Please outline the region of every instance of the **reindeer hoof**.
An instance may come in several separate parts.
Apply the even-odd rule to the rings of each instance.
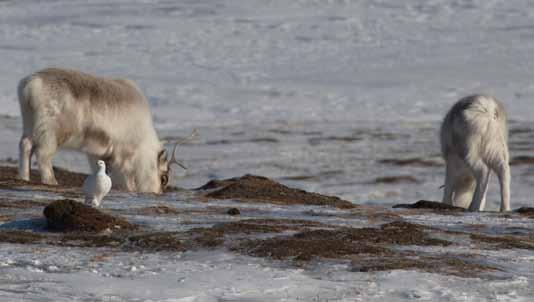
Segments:
[[[57,186],[58,184],[57,180],[55,179],[51,179],[53,180],[47,180],[43,181],[43,184],[54,186]]]
[[[17,179],[28,182],[30,181],[30,177],[28,176],[19,176],[21,175],[17,176]]]

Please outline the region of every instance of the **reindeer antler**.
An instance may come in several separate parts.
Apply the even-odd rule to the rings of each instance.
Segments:
[[[174,163],[178,165],[184,169],[187,170],[187,167],[180,161],[176,159],[175,153],[177,149],[178,146],[192,139],[196,136],[198,135],[198,133],[197,129],[194,129],[190,135],[186,137],[176,141],[174,146],[171,158],[168,164],[169,166]]]

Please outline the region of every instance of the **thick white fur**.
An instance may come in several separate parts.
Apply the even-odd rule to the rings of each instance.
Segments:
[[[31,156],[35,152],[39,168],[42,182],[46,184],[57,184],[52,167],[52,157],[59,148],[68,148],[82,151],[87,154],[93,170],[96,171],[95,163],[97,159],[106,160],[111,166],[111,177],[116,188],[132,191],[162,193],[161,175],[167,173],[166,157],[153,125],[148,103],[138,87],[132,81],[125,79],[110,79],[97,77],[77,71],[53,68],[49,68],[37,72],[22,79],[18,87],[19,99],[23,122],[23,133],[19,148],[19,178],[29,181]]]
[[[440,134],[442,155],[446,162],[446,176],[443,199],[444,203],[466,208],[472,211],[483,211],[485,207],[487,190],[491,171],[495,172],[499,179],[501,195],[501,211],[510,211],[510,170],[509,163],[507,117],[503,105],[493,97],[481,95],[472,95],[459,100],[448,112],[442,124]]]

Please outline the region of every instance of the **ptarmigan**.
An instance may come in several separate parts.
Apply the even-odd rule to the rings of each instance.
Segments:
[[[101,203],[103,198],[107,195],[111,188],[112,184],[110,177],[106,173],[106,166],[104,161],[98,159],[97,163],[98,169],[96,173],[88,176],[85,180],[82,188],[85,195],[85,203],[94,207],[99,207]]]

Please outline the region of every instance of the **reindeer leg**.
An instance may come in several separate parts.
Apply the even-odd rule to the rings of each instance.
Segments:
[[[58,184],[54,174],[52,163],[52,159],[57,149],[57,146],[54,139],[47,138],[42,140],[43,144],[39,143],[36,148],[36,156],[39,167],[41,178],[42,183],[50,185],[56,185]]]
[[[448,161],[447,159],[446,166],[446,174],[444,188],[442,201],[443,203],[452,205],[453,189],[453,178],[454,178],[452,169],[453,170],[452,164],[449,159]]]
[[[480,211],[484,211],[486,203],[487,192],[491,175],[491,171],[492,170],[488,169],[486,179],[487,177],[487,181],[485,183],[485,187],[483,187],[482,196],[481,202],[479,207]]]
[[[483,202],[485,198],[487,192],[489,179],[489,174],[490,170],[484,163],[478,162],[477,164],[472,166],[476,181],[476,186],[474,195],[470,206],[469,207],[469,211],[480,211],[484,209],[484,205]]]
[[[31,138],[23,135],[21,138],[19,145],[19,159],[18,178],[26,181],[30,181],[30,172],[31,166],[32,148],[33,144]]]
[[[454,194],[453,205],[464,208],[468,208],[471,203],[473,197],[473,193],[475,189],[475,179],[472,175],[470,171],[466,170],[462,170],[461,174],[458,174],[455,180],[454,185],[454,190],[455,190]]]
[[[444,186],[443,197],[442,202],[451,205],[455,205],[455,200],[456,198],[452,195],[456,194],[458,189],[456,185],[459,177],[461,176],[462,172],[465,168],[463,163],[460,158],[454,155],[448,155],[446,162],[446,177]]]
[[[499,169],[497,173],[500,185],[501,199],[501,203],[500,210],[501,212],[505,211],[509,211],[511,210],[510,205],[510,168],[508,164],[509,163],[503,163],[502,167]]]

